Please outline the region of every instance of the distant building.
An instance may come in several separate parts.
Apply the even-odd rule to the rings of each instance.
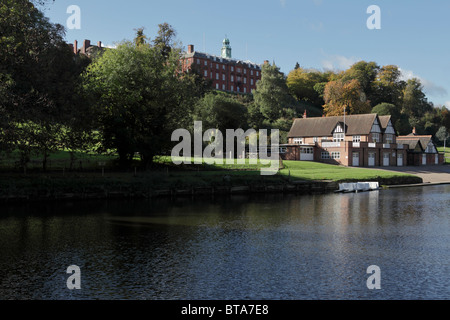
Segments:
[[[78,42],[76,39],[73,44],[69,44],[69,46],[75,55],[76,54],[83,54],[90,57],[101,51],[105,49],[106,48],[102,47],[102,42],[100,41],[97,42],[97,45],[92,45],[90,40],[84,40],[83,43],[82,47],[78,48]]]
[[[195,68],[205,79],[211,81],[213,88],[222,91],[249,94],[256,88],[257,81],[261,79],[261,65],[248,61],[237,60],[232,58],[232,49],[230,44],[230,40],[227,38],[223,40],[223,45],[221,51],[221,56],[212,55],[195,51],[194,45],[188,45],[188,51],[182,55],[182,70],[187,71]]]

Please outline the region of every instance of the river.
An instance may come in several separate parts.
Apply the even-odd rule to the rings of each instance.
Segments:
[[[32,300],[89,299],[206,300],[252,300],[407,299],[450,299],[450,185],[386,190],[355,194],[299,195],[271,195],[166,199],[7,204],[0,205],[0,299]],[[67,267],[74,265],[80,267],[81,290],[69,290]],[[378,265],[381,289],[369,289],[367,267]]]

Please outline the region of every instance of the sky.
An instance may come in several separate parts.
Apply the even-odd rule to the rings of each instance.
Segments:
[[[121,41],[134,39],[136,28],[144,27],[145,34],[152,39],[156,35],[159,23],[168,22],[177,32],[177,39],[185,48],[192,43],[196,50],[219,56],[225,35],[230,39],[233,58],[262,64],[266,60],[273,62],[286,74],[293,70],[297,61],[304,68],[322,70],[345,70],[358,61],[373,61],[380,65],[397,65],[402,71],[405,79],[415,77],[420,79],[429,100],[436,106],[446,105],[450,109],[450,1],[446,0],[286,0],[229,0],[225,1],[209,0],[121,0],[56,0],[45,7],[44,13],[53,22],[66,26],[66,41],[71,43],[88,39],[95,44],[100,40],[106,46],[114,46]],[[66,11],[71,4],[80,7],[80,29],[69,29],[68,19],[74,13]],[[367,24],[374,12],[367,10],[372,4],[380,8],[380,29],[368,29]]]

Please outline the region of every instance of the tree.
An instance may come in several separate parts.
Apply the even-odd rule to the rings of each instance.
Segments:
[[[300,69],[300,65],[297,61],[294,69],[296,69],[294,70]]]
[[[208,93],[201,99],[200,99],[196,105],[194,113],[194,120],[201,121],[203,122],[203,127],[219,129],[223,133],[225,133],[226,129],[232,129],[247,128],[247,108],[240,102],[235,99],[223,94]]]
[[[440,141],[443,141],[444,143],[444,152],[445,154],[446,143],[449,138],[450,138],[450,134],[445,126],[441,126],[437,132],[436,134],[436,138]]]
[[[411,117],[420,118],[424,116],[426,112],[432,111],[432,106],[428,101],[424,92],[423,91],[423,87],[419,79],[413,78],[408,80],[405,87],[403,91],[403,95],[402,112],[403,113]]]
[[[370,104],[366,99],[358,80],[354,79],[347,82],[340,80],[330,82],[326,85],[324,93],[324,102],[325,100],[324,111],[325,115],[330,116],[344,115],[344,108],[347,114],[362,114],[370,112]]]
[[[166,23],[159,24],[158,27],[159,28],[158,33],[156,37],[153,41],[154,48],[158,48],[164,57],[168,58],[171,51],[174,46],[175,48],[175,38],[177,33],[171,25],[165,22]]]
[[[323,98],[317,90],[315,90],[315,86],[320,83],[323,83],[327,81],[327,76],[317,71],[305,70],[301,68],[297,68],[289,73],[286,81],[290,92],[298,101],[305,101],[310,102],[315,105],[321,107],[324,103]]]
[[[145,45],[147,42],[147,38],[145,34],[144,33],[144,29],[142,26],[141,28],[135,29],[136,33],[136,36],[134,40],[136,46],[138,46]]]
[[[76,92],[77,88],[77,82],[85,64],[75,57],[64,40],[65,31],[63,26],[51,23],[29,0],[5,0],[0,3],[0,27],[2,34],[0,41],[0,90],[3,94],[0,102],[3,113],[2,118],[7,120],[7,123],[0,121],[0,142],[10,150],[17,149],[21,152],[24,166],[33,151],[43,156],[43,167],[45,171],[48,155],[62,146],[62,138],[68,127],[75,123],[71,120],[75,117],[81,118],[84,114],[74,108],[77,103],[79,97]],[[35,1],[42,4],[46,1]]]
[[[98,115],[98,120],[104,148],[118,150],[120,167],[125,168],[129,166],[134,155],[137,151],[141,158],[142,165],[146,167],[152,163],[154,156],[169,148],[171,144],[171,133],[178,128],[186,128],[191,121],[192,107],[196,98],[195,78],[192,74],[181,73],[179,61],[181,49],[172,47],[167,57],[160,47],[147,45],[143,46],[126,40],[114,50],[107,51],[90,65],[84,77],[85,87],[90,96]]]
[[[372,84],[372,91],[371,100],[373,106],[377,105],[384,102],[396,105],[401,107],[402,97],[402,91],[406,84],[401,78],[401,71],[397,66],[393,65],[388,65],[380,68],[380,69],[375,80]]]
[[[257,82],[256,87],[253,94],[255,103],[259,108],[261,113],[269,122],[273,122],[283,116],[283,110],[287,107],[291,107],[295,104],[294,100],[290,94],[286,83],[286,79],[284,75],[276,65],[268,63],[262,66],[261,80]]]
[[[344,82],[355,79],[360,83],[361,89],[365,94],[368,100],[371,101],[373,97],[373,84],[378,74],[380,67],[374,62],[359,61],[351,66],[348,70],[346,70],[342,78]]]

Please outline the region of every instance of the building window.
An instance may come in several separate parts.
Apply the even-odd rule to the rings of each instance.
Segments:
[[[207,61],[206,62],[205,60],[204,65],[207,66]]]
[[[231,79],[231,81],[234,82],[234,76],[232,74]]]
[[[208,72],[206,69],[204,72],[204,76],[207,77],[208,76]]]
[[[216,88],[218,91],[219,87],[219,84],[217,82],[216,84]]]
[[[225,81],[226,79],[226,77],[224,73],[222,76],[222,80]]]
[[[353,136],[353,141],[354,143],[358,143],[361,142],[361,136]]]
[[[251,82],[251,85],[254,85],[254,82],[253,77],[250,82]]]
[[[326,151],[324,152],[322,152],[321,155],[321,159],[330,159],[330,153]]]
[[[247,93],[247,89],[248,88],[244,87],[244,93]]]
[[[314,149],[312,148],[301,148],[301,153],[304,154],[312,154],[314,153]]]
[[[216,68],[218,71],[219,68],[219,64],[216,64]]]
[[[293,141],[294,144],[303,144],[303,138],[294,138]]]
[[[241,68],[237,68],[237,72],[240,73],[241,72]]]
[[[216,73],[216,80],[219,80],[219,73]]]
[[[213,72],[210,72],[210,78],[213,79]]]
[[[232,65],[231,70],[233,73],[234,71],[234,67]]]
[[[393,135],[391,134],[387,134],[385,135],[386,143],[388,144],[392,144],[394,140],[393,137]]]
[[[344,140],[344,133],[337,133],[333,134],[333,142],[343,142]]]
[[[244,69],[244,74],[247,74],[247,69]]]
[[[257,71],[256,74],[256,76],[259,76],[259,71]]]
[[[232,85],[231,87],[231,91],[234,91],[234,86]]]
[[[251,75],[252,77],[253,75],[253,71],[252,69],[250,73]]]
[[[226,87],[225,88],[225,84],[222,85],[222,90],[225,91]]]
[[[200,64],[200,59],[197,59],[197,64]]]
[[[244,78],[244,84],[248,83],[247,82],[247,78],[245,76]]]
[[[372,142],[376,143],[380,142],[379,133],[372,133]]]
[[[224,64],[223,66],[223,70],[227,69],[226,68]]]
[[[340,152],[332,152],[331,155],[331,159],[340,159]]]
[[[319,142],[319,138],[318,137],[314,137],[313,140],[314,143],[318,143]]]

